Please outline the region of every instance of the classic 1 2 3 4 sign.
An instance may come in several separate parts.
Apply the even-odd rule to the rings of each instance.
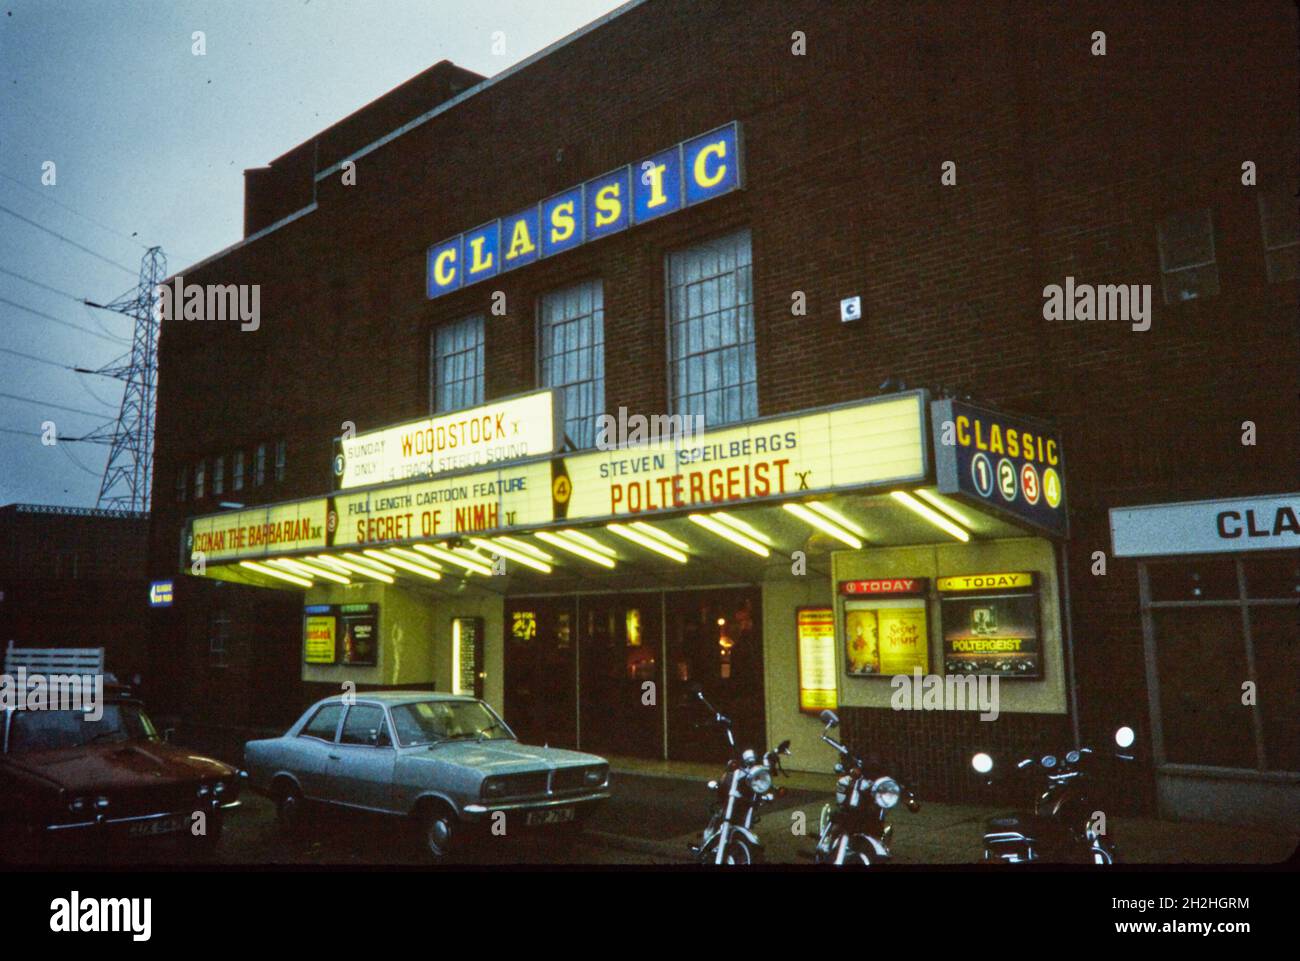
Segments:
[[[1027,419],[1010,416],[946,398],[932,403],[932,420],[937,486],[942,493],[957,494],[1056,535],[1065,536],[1068,530],[1065,496],[1065,469],[1061,443],[1057,431]]]
[[[676,145],[636,163],[625,165],[528,207],[431,246],[428,251],[427,297],[435,298],[477,282],[731,192],[742,186],[740,124],[734,123]]]

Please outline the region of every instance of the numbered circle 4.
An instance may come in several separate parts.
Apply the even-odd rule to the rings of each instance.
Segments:
[[[1022,466],[1020,473],[1020,482],[1022,491],[1027,502],[1032,505],[1038,503],[1040,496],[1039,478],[1036,470],[1032,464],[1027,463]]]
[[[1011,461],[1005,457],[998,462],[997,475],[997,481],[999,492],[1004,500],[1010,502],[1015,500],[1017,492],[1017,476],[1015,468]]]
[[[970,467],[973,483],[978,493],[984,497],[989,497],[992,493],[994,485],[994,478],[992,465],[988,457],[983,453],[978,453],[972,458]]]
[[[1043,477],[1043,497],[1050,508],[1058,508],[1063,496],[1063,487],[1059,475],[1052,467],[1045,469]]]

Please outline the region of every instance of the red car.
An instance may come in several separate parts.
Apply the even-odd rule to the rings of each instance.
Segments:
[[[241,773],[235,768],[165,742],[138,701],[124,689],[107,689],[98,720],[80,710],[31,710],[7,708],[0,715],[0,861],[41,860],[66,841],[105,851],[112,843],[134,843],[161,836],[174,836],[199,854],[211,854],[220,840],[225,812],[238,805]]]

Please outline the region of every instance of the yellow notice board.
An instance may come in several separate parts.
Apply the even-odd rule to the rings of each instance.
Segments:
[[[838,707],[837,677],[833,610],[828,607],[803,607],[796,610],[796,625],[800,710],[814,713]]]
[[[327,614],[309,614],[304,616],[304,659],[307,664],[335,664],[337,657],[337,619],[333,613]]]

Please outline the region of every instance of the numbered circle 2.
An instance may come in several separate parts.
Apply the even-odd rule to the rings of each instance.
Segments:
[[[1045,469],[1043,477],[1043,495],[1048,506],[1054,509],[1058,507],[1063,497],[1063,487],[1059,475],[1054,469],[1049,467]]]
[[[970,468],[974,487],[982,497],[989,497],[992,493],[994,485],[994,478],[992,466],[989,458],[983,453],[976,453],[972,459]]]
[[[1020,484],[1026,501],[1031,505],[1037,504],[1041,494],[1038,474],[1032,464],[1027,463],[1022,466],[1020,473]]]
[[[1010,502],[1015,500],[1017,492],[1017,476],[1015,468],[1011,461],[1005,457],[998,462],[997,473],[997,481],[999,492],[1004,500]]]

